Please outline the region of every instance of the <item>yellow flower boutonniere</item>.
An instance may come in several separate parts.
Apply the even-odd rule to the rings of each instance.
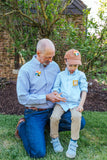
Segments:
[[[35,75],[38,76],[40,76],[41,72],[42,71],[36,71]]]

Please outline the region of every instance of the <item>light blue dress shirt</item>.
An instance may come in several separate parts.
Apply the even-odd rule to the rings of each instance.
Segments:
[[[59,67],[57,63],[53,61],[48,65],[45,67],[36,59],[36,55],[34,55],[32,59],[30,61],[23,65],[19,71],[18,77],[17,80],[17,94],[20,105],[21,104],[27,107],[47,108],[52,108],[54,104],[52,102],[48,101],[46,101],[46,94],[48,94],[52,92],[53,86],[57,75],[60,71]]]
[[[58,93],[62,93],[62,95],[61,96],[66,98],[66,102],[57,102],[57,104],[61,105],[65,112],[66,111],[69,109],[71,109],[78,106],[80,102],[80,98],[81,98],[80,96],[82,91],[84,91],[88,92],[88,85],[85,74],[77,69],[73,74],[70,74],[70,73],[67,68],[66,69],[58,74],[54,85],[53,91],[57,91]]]

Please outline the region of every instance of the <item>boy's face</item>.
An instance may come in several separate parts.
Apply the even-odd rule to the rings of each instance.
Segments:
[[[78,69],[78,65],[77,64],[73,65],[75,64],[71,64],[67,62],[66,61],[67,68],[71,75],[74,71],[75,72],[76,69]]]

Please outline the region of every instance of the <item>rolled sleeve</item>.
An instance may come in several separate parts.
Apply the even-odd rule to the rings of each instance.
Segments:
[[[81,73],[80,80],[79,81],[80,85],[80,89],[81,91],[85,91],[88,92],[88,86],[87,79],[84,73]]]
[[[59,94],[61,92],[60,87],[61,80],[60,79],[60,74],[58,74],[56,80],[54,84],[53,91],[57,91]]]

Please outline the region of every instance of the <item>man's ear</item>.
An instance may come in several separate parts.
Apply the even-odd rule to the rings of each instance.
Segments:
[[[65,57],[64,61],[67,66],[67,59]]]
[[[37,56],[39,57],[40,56],[40,52],[38,50],[37,52]]]

